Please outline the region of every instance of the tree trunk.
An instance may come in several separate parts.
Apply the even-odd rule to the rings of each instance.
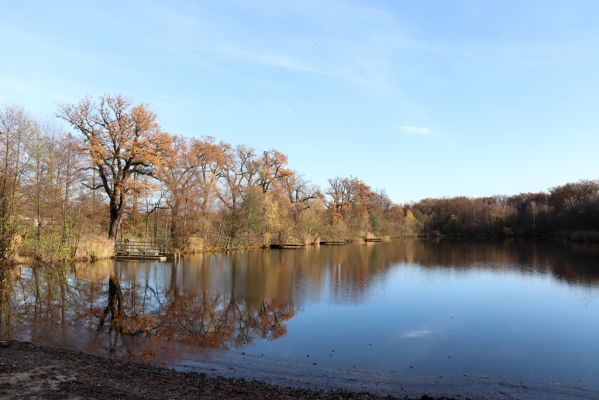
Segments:
[[[183,245],[183,235],[181,231],[180,222],[180,209],[179,205],[177,200],[171,209],[171,220],[170,233],[174,249],[181,249]]]
[[[110,222],[108,235],[110,240],[116,240],[117,238],[120,222],[120,218],[119,214],[118,209],[117,207],[113,207],[113,205],[111,202],[110,209]]]
[[[123,192],[117,191],[115,194],[113,199],[110,199],[110,218],[109,233],[109,239],[113,240],[117,239],[121,221],[124,213],[125,207],[125,197]]]

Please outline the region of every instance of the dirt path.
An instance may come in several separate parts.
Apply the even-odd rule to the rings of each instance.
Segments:
[[[249,400],[306,399],[339,400],[370,399],[393,399],[363,393],[325,392],[280,387],[258,382],[239,379],[213,378],[202,374],[187,372],[178,372],[171,369],[121,362],[67,350],[36,346],[29,343],[9,342],[0,342],[0,398],[7,400],[20,399],[138,399],[142,400],[161,399],[216,399]],[[422,400],[435,400],[431,397],[423,396]]]

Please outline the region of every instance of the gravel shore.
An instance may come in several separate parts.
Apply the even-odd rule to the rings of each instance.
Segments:
[[[249,399],[255,400],[266,399],[270,400],[283,399],[355,400],[395,399],[364,393],[318,391],[281,387],[250,380],[209,377],[201,373],[181,372],[171,369],[139,364],[120,362],[78,352],[12,341],[0,342],[0,398],[7,400],[12,399],[167,399],[230,399],[234,400]],[[426,396],[422,396],[420,400],[451,400]]]

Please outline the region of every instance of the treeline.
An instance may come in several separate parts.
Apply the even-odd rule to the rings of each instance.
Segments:
[[[570,183],[550,189],[548,193],[525,193],[512,196],[498,196],[478,198],[459,197],[448,199],[426,199],[412,205],[412,210],[417,219],[422,223],[422,234],[432,236],[444,235],[467,236],[539,236],[561,234],[572,239],[589,240],[597,241],[599,228],[599,180],[589,180],[575,183]]]
[[[190,138],[166,133],[157,122],[156,117],[145,105],[133,105],[123,96],[105,96],[97,99],[86,98],[78,103],[60,107],[56,114],[72,131],[67,133],[51,124],[42,124],[20,107],[7,107],[0,111],[0,257],[6,261],[22,255],[44,260],[103,257],[111,254],[113,239],[142,239],[168,242],[175,248],[189,251],[264,246],[274,243],[313,243],[322,240],[351,240],[368,237],[417,235],[419,227],[412,214],[393,202],[382,192],[375,191],[357,178],[333,178],[325,189],[314,186],[289,167],[286,155],[276,150],[258,151],[250,147],[225,143],[210,137]]]
[[[192,138],[169,134],[158,124],[156,115],[143,104],[134,105],[122,95],[83,99],[77,103],[60,107],[56,114],[61,124],[40,122],[19,107],[6,107],[0,110],[0,261],[10,261],[24,256],[43,261],[108,257],[112,254],[114,239],[141,239],[168,243],[171,247],[190,252],[260,246],[276,243],[296,244],[421,235],[540,235],[564,231],[597,230],[599,220],[598,181],[586,181],[554,188],[548,193],[523,194],[509,197],[429,199],[403,206],[393,203],[384,192],[374,190],[359,179],[352,177],[330,179],[324,188],[316,187],[289,167],[286,155],[274,149],[259,151],[248,146],[228,144],[210,137]]]

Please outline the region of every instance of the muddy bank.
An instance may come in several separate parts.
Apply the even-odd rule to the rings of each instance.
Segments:
[[[390,400],[395,398],[360,393],[315,391],[303,389],[286,388],[248,380],[209,377],[202,373],[180,372],[170,369],[116,361],[67,350],[36,346],[31,344],[11,341],[0,343],[0,397],[4,399],[113,399],[117,398],[136,399],[244,399],[302,399],[343,400],[366,399],[370,400],[385,399]],[[422,396],[421,400],[434,400],[434,397]],[[447,398],[435,398],[439,400],[451,400]]]

